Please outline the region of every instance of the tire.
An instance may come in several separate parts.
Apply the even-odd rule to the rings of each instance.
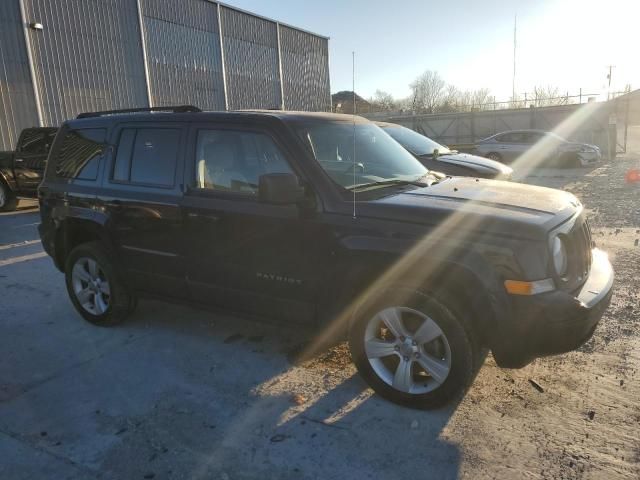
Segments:
[[[502,157],[499,153],[495,152],[489,152],[485,157],[492,160],[500,162],[502,162]]]
[[[5,181],[0,180],[0,211],[4,212],[15,211],[18,204],[18,200],[14,194],[4,182]]]
[[[437,408],[460,398],[472,382],[479,367],[483,351],[479,346],[471,329],[460,316],[448,307],[444,295],[400,290],[392,292],[363,305],[355,315],[349,333],[349,344],[353,360],[360,374],[376,393],[389,401],[412,408],[421,409]],[[406,335],[395,336],[391,331],[397,327],[397,317]],[[424,339],[434,337],[423,344],[416,336]],[[421,366],[428,365],[428,369]]]
[[[567,168],[578,168],[582,167],[582,163],[578,154],[574,152],[569,152],[562,155],[560,163],[560,167]]]
[[[68,294],[74,306],[84,319],[97,326],[112,326],[122,323],[135,308],[136,300],[129,292],[117,273],[108,250],[104,248],[100,242],[90,242],[75,247],[66,259],[65,266],[65,278]]]

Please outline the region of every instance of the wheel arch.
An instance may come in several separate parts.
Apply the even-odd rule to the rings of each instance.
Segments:
[[[113,250],[114,246],[112,241],[105,228],[102,224],[93,220],[82,218],[68,218],[59,222],[56,230],[54,260],[58,268],[64,272],[66,259],[73,249],[81,244],[99,240],[108,249]]]
[[[501,282],[495,268],[479,253],[469,252],[456,256],[444,258],[431,257],[424,261],[437,266],[425,277],[419,268],[415,268],[399,277],[395,275],[388,279],[384,279],[385,274],[399,258],[388,254],[380,256],[380,252],[372,252],[364,256],[359,255],[357,261],[344,269],[341,282],[327,292],[325,301],[331,301],[340,306],[339,311],[326,315],[343,323],[343,333],[347,333],[360,307],[370,295],[383,295],[385,290],[394,289],[412,290],[422,293],[443,293],[456,301],[452,307],[460,314],[470,317],[471,326],[478,335],[483,344],[491,343],[488,332],[496,331],[494,327],[507,318],[509,305],[504,289],[500,288]],[[338,292],[336,287],[348,285]]]

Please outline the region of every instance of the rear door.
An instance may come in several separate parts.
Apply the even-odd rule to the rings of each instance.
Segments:
[[[98,198],[108,220],[108,227],[129,282],[137,289],[160,295],[181,298],[186,297],[184,260],[182,256],[182,243],[184,236],[180,206],[182,193],[183,153],[187,128],[181,123],[141,123],[118,124],[112,135],[113,150],[101,192]]]
[[[43,177],[48,154],[58,129],[48,128],[34,128],[23,130],[18,141],[17,147],[14,158],[14,173],[19,192],[23,194],[34,194]]]

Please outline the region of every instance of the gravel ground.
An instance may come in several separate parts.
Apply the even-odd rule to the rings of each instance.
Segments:
[[[579,195],[586,206],[598,245],[609,252],[617,277],[613,301],[593,339],[574,353],[539,360],[521,370],[501,370],[489,356],[469,392],[458,405],[427,413],[400,408],[375,396],[358,377],[342,344],[302,363],[294,360],[305,340],[304,334],[223,315],[154,302],[142,302],[134,319],[119,328],[101,329],[83,323],[66,297],[62,277],[42,251],[35,228],[39,218],[28,202],[20,213],[0,216],[0,479],[110,479],[205,479],[480,478],[640,478],[640,331],[640,186],[626,186],[622,179],[627,168],[640,165],[640,141],[623,157],[590,170],[542,170],[523,181],[569,190]],[[634,130],[631,137],[640,140],[640,130]]]

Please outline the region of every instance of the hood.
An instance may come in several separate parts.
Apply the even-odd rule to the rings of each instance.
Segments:
[[[467,167],[479,168],[484,171],[491,172],[500,173],[504,175],[509,175],[513,172],[512,168],[497,161],[474,155],[463,153],[452,153],[450,154],[443,154],[438,156],[437,161],[445,163]]]
[[[565,191],[510,182],[464,177],[453,177],[428,187],[405,191],[370,202],[372,208],[377,211],[372,214],[415,223],[437,223],[454,213],[461,213],[465,219],[478,218],[477,228],[513,236],[528,236],[545,234],[550,230],[574,215],[581,205],[575,196]]]

